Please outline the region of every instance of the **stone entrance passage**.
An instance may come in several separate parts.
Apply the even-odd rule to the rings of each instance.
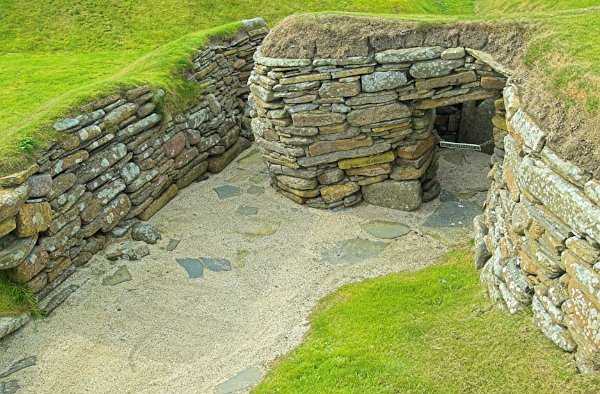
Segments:
[[[487,142],[487,153],[494,153],[492,164],[504,155],[502,149],[494,151],[491,139],[501,142],[506,133],[503,108],[502,91],[511,72],[493,60],[489,54],[471,48],[431,46],[387,50],[367,56],[332,59],[277,59],[265,57],[258,51],[255,55],[255,67],[250,80],[253,133],[267,161],[273,185],[279,193],[296,202],[317,208],[349,207],[364,200],[371,204],[401,210],[412,211],[438,196],[441,188],[436,176],[439,165],[439,139],[480,143]],[[482,135],[473,132],[480,122],[483,102],[491,112],[486,121],[494,114],[495,128]]]

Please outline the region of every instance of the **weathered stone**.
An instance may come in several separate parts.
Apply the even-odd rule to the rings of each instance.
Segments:
[[[321,189],[321,194],[325,203],[333,203],[341,200],[350,195],[355,193],[360,190],[360,186],[354,182],[349,182],[347,183],[338,185],[326,186]]]
[[[64,131],[76,127],[80,124],[80,120],[72,118],[68,118],[62,120],[58,122],[53,125],[53,129],[60,132],[60,131]]]
[[[454,85],[465,84],[473,82],[477,80],[477,77],[474,71],[466,71],[442,77],[426,79],[424,80],[417,80],[415,83],[415,87],[419,90],[427,90]]]
[[[127,214],[131,209],[131,202],[129,198],[126,194],[121,194],[112,201],[109,204],[103,211],[101,215],[102,223],[101,227],[102,231],[107,232],[116,226]]]
[[[378,92],[384,90],[391,90],[404,85],[407,83],[407,78],[405,73],[400,71],[379,71],[361,77],[362,83],[362,90],[365,92]]]
[[[0,238],[0,270],[4,270],[16,267],[17,266],[22,263],[31,252],[36,243],[38,238],[37,234],[29,238],[18,238],[11,234],[5,236]]]
[[[399,103],[388,104],[361,109],[355,109],[347,115],[347,119],[350,124],[354,126],[361,126],[392,120],[405,118],[411,115],[411,110],[406,105]]]
[[[308,112],[303,112],[292,114],[292,122],[295,127],[318,126],[324,126],[341,123],[345,120],[345,115],[339,113],[316,111],[306,111]]]
[[[521,138],[529,148],[536,152],[540,152],[544,146],[546,141],[546,135],[522,109],[519,109],[510,120],[510,124],[512,128]]]
[[[321,175],[318,178],[319,183],[323,185],[327,185],[336,183],[342,180],[344,176],[344,171],[341,170],[337,168],[333,168],[326,171]]]
[[[429,99],[425,99],[415,102],[414,109],[426,109],[435,108],[457,104],[466,102],[471,101],[482,100],[496,97],[498,93],[494,91],[488,90],[473,90],[468,93],[450,97],[443,98]]]
[[[579,258],[588,264],[593,265],[600,260],[600,249],[594,247],[590,243],[583,239],[574,235],[573,237],[566,239],[566,247]]]
[[[319,195],[320,194],[320,190],[318,189],[302,190],[291,188],[280,182],[277,182],[277,187],[288,193],[292,194],[298,197],[305,198],[313,198]],[[295,200],[294,198],[291,199]]]
[[[159,123],[162,118],[158,113],[153,113],[145,118],[144,118],[139,121],[128,126],[124,129],[122,129],[117,132],[117,136],[120,140],[124,140],[140,133],[145,130],[149,129],[158,123]]]
[[[555,323],[552,319],[539,300],[537,296],[534,296],[532,303],[532,307],[534,320],[547,337],[551,339],[557,346],[566,351],[572,352],[578,347],[565,328]]]
[[[148,244],[155,244],[161,239],[161,235],[157,228],[153,224],[145,222],[141,222],[136,224],[132,226],[131,236],[134,241],[142,241]]]
[[[370,166],[377,164],[388,163],[394,160],[395,156],[393,151],[389,151],[382,154],[371,156],[366,156],[346,159],[338,161],[338,167],[342,169],[346,169],[363,167]]]
[[[396,100],[398,98],[398,94],[392,91],[390,92],[368,93],[362,93],[357,96],[346,99],[346,104],[352,107],[370,104],[378,104],[385,103]]]
[[[28,179],[35,173],[39,170],[39,166],[36,164],[32,164],[25,169],[16,173],[11,174],[6,176],[0,177],[0,187],[7,188],[20,185],[24,183]]]
[[[580,189],[568,182],[548,168],[542,161],[526,157],[522,162],[518,172],[518,182],[523,186],[534,196],[546,206],[553,207],[554,214],[580,234],[588,234],[595,242],[600,242],[600,208],[587,199]]]
[[[384,207],[406,211],[411,211],[417,209],[421,204],[421,183],[418,181],[413,181],[401,182],[392,180],[388,180],[383,182],[367,185],[362,187],[363,198],[370,204]]]
[[[298,178],[294,177],[285,175],[277,175],[276,177],[278,181],[290,188],[298,190],[311,190],[316,188],[318,184],[317,180],[313,178],[314,179],[310,179]]]
[[[567,273],[571,276],[571,280],[575,280],[579,283],[578,287],[600,308],[600,273],[598,273],[589,265],[578,259],[576,255],[568,250],[561,255],[561,261],[566,268]]]
[[[75,166],[76,165],[81,163],[89,158],[89,153],[84,150],[79,150],[72,154],[63,158],[59,159],[50,170],[50,175],[54,176],[63,172]]]
[[[49,227],[52,217],[52,210],[50,204],[43,202],[41,203],[27,203],[22,205],[16,217],[16,235],[20,238],[30,237],[40,232],[45,231]]]
[[[173,184],[159,197],[156,199],[140,214],[137,216],[142,220],[147,221],[177,195],[178,190],[176,185]]]
[[[374,66],[365,66],[363,67],[349,68],[338,71],[331,72],[332,78],[336,79],[341,78],[345,78],[360,75],[369,74],[374,71]]]
[[[370,177],[382,175],[386,175],[390,173],[392,169],[391,163],[387,162],[386,163],[374,164],[366,166],[361,167],[349,168],[344,171],[350,176],[366,176]]]
[[[198,164],[192,167],[187,173],[177,180],[176,184],[178,189],[182,189],[188,186],[198,179],[201,176],[205,173],[208,168],[208,161],[203,161]]]
[[[487,89],[503,90],[506,84],[506,78],[500,77],[483,76],[481,79],[480,84],[482,88]]]
[[[346,97],[350,97],[355,96],[360,93],[360,84],[357,82],[327,82],[322,84],[322,85],[318,92],[321,98]]]
[[[0,223],[11,217],[14,217],[18,212],[23,203],[28,199],[31,187],[28,182],[19,186],[14,188],[0,189]]]
[[[117,107],[105,115],[102,121],[105,127],[110,126],[108,125],[118,124],[127,119],[131,117],[137,111],[138,107],[135,103],[126,103]]]
[[[462,47],[457,47],[453,48],[450,48],[446,49],[441,53],[440,58],[444,60],[448,60],[459,59],[465,56],[466,53],[464,48]]]
[[[186,138],[185,133],[179,132],[170,139],[163,144],[163,149],[167,158],[174,158],[182,152],[186,145]]]
[[[331,79],[331,73],[316,73],[314,74],[308,74],[291,77],[281,78],[279,81],[280,84],[285,85],[301,83],[307,82],[318,81],[322,81]]]
[[[53,184],[52,177],[48,174],[41,174],[39,175],[35,175],[29,178],[29,184],[31,185],[30,198],[36,198],[45,197],[51,191]]]
[[[113,261],[122,258],[132,261],[137,261],[150,254],[149,248],[145,242],[139,241],[127,241],[113,244],[109,247],[106,253],[107,259]]]
[[[434,146],[435,142],[435,138],[432,133],[428,137],[422,140],[415,141],[415,143],[410,145],[400,146],[396,148],[396,152],[398,157],[405,160],[413,160],[418,158],[422,156]]]
[[[362,147],[371,146],[374,142],[369,138],[364,139],[344,139],[329,141],[318,141],[309,146],[308,149],[309,156],[317,156],[333,152],[340,151],[345,151],[353,149]]]
[[[0,237],[2,237],[7,234],[8,234],[13,231],[16,227],[16,221],[15,217],[10,217],[1,222],[0,223]]]
[[[541,152],[541,159],[551,168],[566,179],[578,186],[583,187],[592,178],[591,174],[581,169],[575,165],[562,159],[557,155],[546,145]]]
[[[450,74],[455,69],[464,65],[464,60],[460,59],[454,60],[443,60],[433,60],[416,63],[411,66],[409,72],[414,78],[423,79],[427,78],[440,77]]]
[[[127,155],[127,147],[123,144],[119,143],[111,146],[111,147],[97,154],[95,154],[84,164],[82,166],[78,173],[77,179],[79,183],[85,183],[95,178]]]
[[[569,280],[568,289],[570,300],[569,300],[572,305],[572,313],[569,314],[570,319],[567,323],[569,331],[576,340],[578,347],[578,351],[584,353],[586,357],[594,362],[596,366],[600,365],[600,333],[598,330],[600,323],[600,308],[579,287],[577,281]]]
[[[378,53],[375,56],[375,60],[379,63],[383,64],[392,63],[402,63],[427,60],[439,58],[444,50],[442,47],[417,47],[415,48],[393,49]]]
[[[251,144],[246,138],[239,137],[235,144],[231,146],[228,150],[218,157],[213,157],[209,158],[208,163],[208,171],[212,173],[219,173],[230,163],[242,152],[248,148]]]
[[[20,265],[17,266],[6,271],[7,277],[12,281],[18,283],[25,283],[29,281],[46,267],[50,259],[48,254],[41,246],[36,246]]]
[[[400,166],[398,165],[394,166],[390,175],[390,178],[399,181],[413,180],[421,178],[425,173],[429,167],[431,160],[430,156],[421,167],[416,168],[410,165],[406,166],[404,165]]]

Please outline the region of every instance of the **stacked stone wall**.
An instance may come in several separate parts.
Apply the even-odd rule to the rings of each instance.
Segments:
[[[437,46],[387,50],[368,56],[337,59],[276,59],[264,57],[258,51],[255,57],[256,67],[250,79],[251,100],[254,104],[252,125],[256,140],[267,160],[274,187],[283,195],[298,203],[318,208],[332,208],[355,205],[363,200],[373,204],[397,209],[415,210],[424,202],[435,198],[441,189],[435,177],[437,167],[436,136],[433,130],[436,108],[464,102],[500,97],[509,71],[496,62],[487,54],[477,50],[461,47],[447,48]]]
[[[517,85],[509,84],[504,91],[504,101],[495,103],[505,114],[505,120],[495,119],[495,124],[504,130],[504,137],[496,142],[505,152],[493,165],[489,175],[492,182],[483,215],[475,219],[476,266],[481,269],[481,280],[491,298],[507,308],[510,313],[516,313],[531,306],[535,322],[550,339],[564,351],[574,352],[579,369],[585,372],[598,371],[600,366],[600,184],[591,174],[560,158],[546,144],[546,134],[523,109]]]
[[[438,167],[436,152],[437,137],[433,131],[436,108],[490,98],[494,106],[490,178],[492,182],[483,214],[475,220],[476,267],[481,270],[481,280],[490,297],[513,314],[531,307],[535,321],[546,335],[563,350],[574,353],[581,371],[597,371],[600,366],[600,183],[591,174],[560,158],[546,144],[546,134],[525,111],[510,70],[495,62],[488,54],[468,48],[416,47],[387,50],[370,56],[333,59],[275,59],[262,56],[259,49],[255,56],[255,69],[250,79],[252,127],[257,143],[262,148],[276,191],[296,202],[318,208],[333,208],[355,205],[363,199],[370,203],[396,209],[411,210],[436,197],[440,190],[435,174]]]
[[[63,135],[59,142],[42,152],[37,163],[20,172],[0,178],[0,268],[11,281],[24,284],[41,300],[103,247],[109,238],[124,236],[137,219],[148,220],[183,188],[198,180],[205,172],[218,173],[250,144],[249,120],[245,113],[248,90],[247,81],[253,67],[253,55],[268,31],[263,20],[246,21],[234,37],[209,44],[193,55],[191,69],[185,74],[188,81],[199,84],[201,88],[198,104],[179,113],[169,113],[160,107],[163,91],[141,86],[105,97],[82,106],[73,116],[55,123],[53,128]],[[0,326],[0,338],[27,321],[26,317],[5,320]]]

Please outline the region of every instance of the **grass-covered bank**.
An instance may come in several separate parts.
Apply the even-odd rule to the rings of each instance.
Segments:
[[[497,392],[558,393],[595,392],[600,385],[600,376],[585,376],[576,374],[572,356],[561,351],[543,335],[533,323],[529,313],[512,316],[490,305],[483,295],[477,273],[472,267],[472,255],[464,252],[448,253],[446,264],[415,272],[401,273],[346,286],[325,298],[313,314],[311,331],[299,348],[277,362],[255,393],[399,393],[467,392],[488,393]]]
[[[0,7],[0,90],[2,97],[0,108],[0,174],[8,172],[32,160],[32,152],[45,146],[56,137],[49,126],[51,122],[73,106],[107,92],[136,83],[149,83],[175,92],[189,92],[179,79],[173,77],[195,47],[202,45],[210,35],[230,33],[233,25],[219,26],[246,18],[263,16],[271,26],[292,13],[330,11],[379,14],[386,17],[420,20],[424,23],[485,19],[537,19],[541,21],[540,30],[532,33],[531,49],[525,59],[531,69],[535,68],[547,79],[546,86],[555,96],[572,104],[580,104],[587,111],[598,114],[600,103],[600,52],[598,44],[600,9],[581,11],[577,9],[600,5],[600,0],[512,0],[500,3],[490,0],[350,0],[341,2],[332,0],[303,0],[292,2],[278,2],[271,0],[216,1],[210,0],[149,0],[142,2],[130,0],[23,0],[2,0]]]
[[[17,316],[23,313],[31,313],[35,315],[39,314],[37,307],[36,297],[23,286],[10,282],[1,271],[0,274],[0,317]]]

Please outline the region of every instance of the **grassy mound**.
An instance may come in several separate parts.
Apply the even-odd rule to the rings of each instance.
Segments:
[[[38,314],[35,295],[26,290],[24,286],[15,284],[11,282],[0,272],[0,317],[17,316],[23,313],[33,313],[34,315]]]
[[[600,5],[600,0],[511,0],[499,3],[491,0],[350,0],[343,2],[332,0],[301,0],[293,2],[277,2],[273,0],[214,1],[210,0],[149,0],[142,2],[131,0],[4,0],[0,9],[0,90],[3,94],[0,109],[0,175],[33,160],[33,152],[47,145],[57,137],[50,127],[52,121],[82,102],[134,83],[149,83],[184,96],[189,86],[184,86],[175,76],[195,47],[200,46],[211,36],[231,32],[236,25],[215,26],[261,15],[272,25],[287,15],[300,12],[330,11],[378,14],[428,22],[502,18],[521,19],[529,16],[545,21],[536,37],[532,37],[532,48],[527,58],[530,67],[539,69],[549,80],[548,87],[554,95],[570,104],[579,103],[589,111],[597,113],[600,101],[600,53],[598,45],[600,10],[567,11]]]
[[[483,393],[500,392],[556,393],[561,392],[593,392],[600,386],[600,376],[583,376],[575,373],[571,356],[561,351],[541,333],[527,313],[512,316],[491,306],[483,296],[477,274],[472,267],[472,255],[464,252],[448,253],[446,264],[414,272],[397,274],[346,286],[323,299],[312,317],[312,329],[303,343],[295,350],[278,362],[257,389],[256,393],[297,393],[318,392],[322,393],[475,392]]]

